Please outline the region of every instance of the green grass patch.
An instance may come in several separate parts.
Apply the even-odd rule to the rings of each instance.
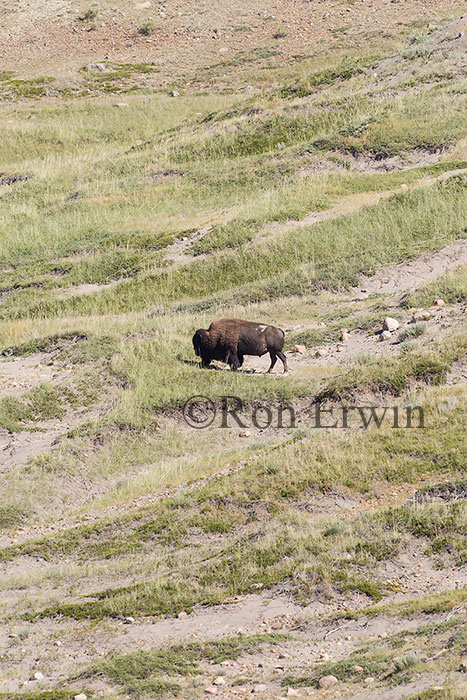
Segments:
[[[259,634],[257,635],[226,638],[210,642],[196,642],[171,646],[164,649],[154,649],[150,651],[138,651],[125,655],[112,655],[97,666],[85,672],[84,677],[104,676],[112,683],[120,688],[131,697],[155,693],[159,696],[173,697],[180,694],[181,688],[179,683],[166,679],[173,677],[188,677],[203,673],[200,662],[218,664],[225,660],[236,659],[243,655],[255,653],[266,643],[275,643],[287,640],[288,636],[279,634]]]
[[[454,270],[449,272],[415,292],[406,295],[402,301],[405,307],[424,307],[431,306],[437,298],[441,298],[448,304],[462,303],[467,301],[467,266],[460,266]]]

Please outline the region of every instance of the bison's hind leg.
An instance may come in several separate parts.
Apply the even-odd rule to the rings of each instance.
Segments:
[[[284,373],[288,372],[287,371],[287,361],[286,357],[282,351],[270,351],[271,363],[267,373],[271,372],[275,365],[278,357],[280,358],[283,364],[284,368]]]
[[[270,351],[271,364],[267,372],[271,374],[272,370],[276,363],[277,359],[277,355],[275,351]]]
[[[285,355],[282,351],[279,351],[278,350],[277,355],[281,360],[283,364],[284,370],[283,370],[285,374],[288,370],[287,363],[287,359]]]

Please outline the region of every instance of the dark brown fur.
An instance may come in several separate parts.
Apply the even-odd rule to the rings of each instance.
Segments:
[[[278,357],[282,360],[285,373],[287,369],[287,361],[283,352],[284,338],[284,331],[271,325],[235,319],[221,319],[210,324],[209,329],[198,329],[193,336],[193,344],[196,355],[201,357],[203,367],[208,367],[212,360],[218,360],[228,363],[234,372],[243,364],[244,355],[262,356],[269,352],[271,363],[268,372],[272,371]]]

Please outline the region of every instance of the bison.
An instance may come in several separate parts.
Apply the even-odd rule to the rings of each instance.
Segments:
[[[287,372],[287,359],[283,352],[284,340],[284,331],[271,325],[235,319],[222,319],[211,323],[208,329],[198,329],[192,338],[195,354],[201,358],[203,367],[209,367],[211,360],[219,360],[229,364],[232,371],[236,371],[243,363],[245,355],[263,356],[269,351],[271,362],[268,372],[272,371],[278,356],[284,365],[284,373]]]

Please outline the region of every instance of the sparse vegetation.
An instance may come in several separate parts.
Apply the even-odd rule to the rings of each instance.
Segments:
[[[408,340],[412,340],[418,337],[424,333],[427,327],[427,322],[418,322],[408,326],[402,330],[399,334],[399,338],[400,342],[404,342]]]
[[[97,7],[89,7],[84,13],[82,19],[85,21],[93,21],[97,18],[99,11]]]
[[[154,34],[156,28],[153,19],[152,21],[151,19],[146,21],[138,27],[138,33],[144,36],[149,36],[153,34]]]

